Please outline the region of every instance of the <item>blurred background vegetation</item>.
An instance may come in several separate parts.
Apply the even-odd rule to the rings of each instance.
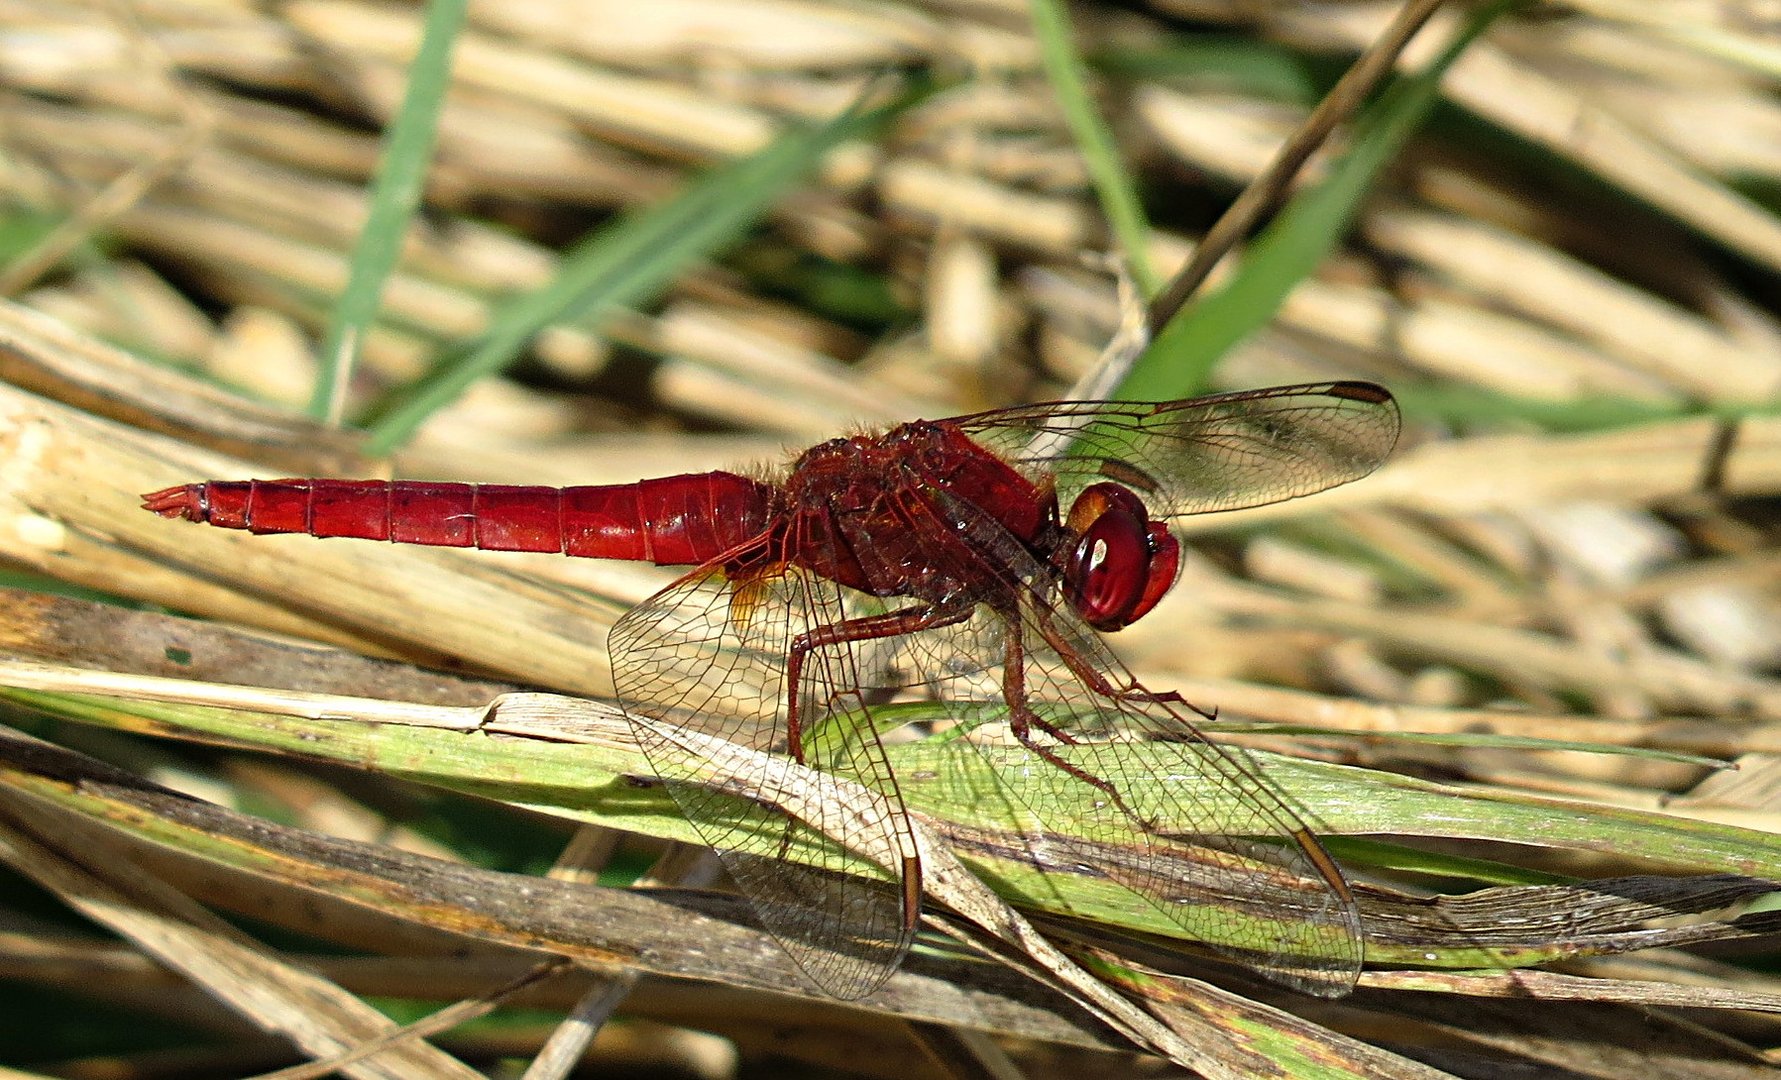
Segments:
[[[693,0],[440,3],[13,0],[0,6],[0,558],[10,570],[4,648],[62,673],[54,685],[9,672],[6,716],[24,734],[6,744],[0,797],[0,1062],[67,1076],[238,1076],[362,1043],[420,1015],[513,978],[524,945],[729,987],[645,977],[603,1029],[587,1068],[659,1075],[950,1075],[1013,1065],[1032,1075],[1151,1075],[1163,1066],[999,969],[942,960],[859,1009],[824,1004],[766,949],[694,959],[643,910],[631,951],[548,914],[584,901],[533,874],[589,878],[606,853],[562,856],[573,818],[681,840],[670,806],[623,804],[625,762],[570,743],[465,748],[466,735],[274,718],[70,695],[98,671],[473,707],[515,684],[609,695],[603,635],[615,616],[668,580],[652,567],[246,537],[166,523],[135,510],[136,493],[208,477],[357,474],[577,485],[766,461],[846,430],[1096,391],[1158,397],[1348,377],[1389,385],[1407,416],[1398,457],[1375,477],[1313,501],[1183,522],[1193,541],[1182,586],[1114,644],[1147,682],[1217,708],[1237,740],[1312,761],[1276,769],[1367,893],[1369,982],[1337,1005],[1245,985],[1261,1011],[1193,1006],[1245,1047],[1207,1050],[1206,1074],[1366,1075],[1738,1076],[1768,1073],[1781,1040],[1765,879],[1781,876],[1775,812],[1781,745],[1781,420],[1781,8],[1762,0],[1445,5],[1365,93],[1178,318],[1139,356],[1144,307],[1404,5],[1368,0],[1171,0],[1058,7],[1019,0]],[[587,983],[549,981],[437,1043],[484,1073],[516,1076]],[[413,1050],[353,1075],[475,1075],[440,1052]],[[624,885],[660,851],[659,841],[612,841],[600,881]],[[1392,922],[1422,892],[1472,895],[1420,926]],[[219,817],[140,785],[145,779],[217,803]]]

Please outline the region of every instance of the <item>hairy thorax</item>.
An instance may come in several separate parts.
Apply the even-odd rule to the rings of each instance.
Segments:
[[[1026,555],[1046,563],[1058,529],[1055,498],[948,422],[916,421],[879,434],[834,439],[809,449],[795,462],[786,481],[781,550],[787,560],[840,583],[880,597],[904,595],[936,603],[981,599],[1007,587],[1007,566],[990,566],[985,552],[1017,543]]]

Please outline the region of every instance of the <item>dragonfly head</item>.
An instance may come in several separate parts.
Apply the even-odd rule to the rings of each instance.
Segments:
[[[1173,584],[1180,567],[1180,547],[1163,522],[1151,521],[1142,500],[1128,489],[1113,483],[1096,483],[1084,489],[1075,500],[1065,520],[1075,539],[1063,553],[1062,570],[1065,593],[1071,605],[1090,625],[1101,631],[1119,630],[1149,612]]]

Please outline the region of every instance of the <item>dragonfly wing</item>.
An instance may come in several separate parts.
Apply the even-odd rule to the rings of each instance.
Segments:
[[[1109,881],[1115,897],[1141,898],[1192,937],[1287,985],[1322,997],[1352,990],[1362,962],[1359,913],[1345,880],[1304,816],[1247,752],[1209,739],[1200,726],[1205,717],[1176,696],[1148,694],[1085,622],[1057,604],[1054,575],[986,514],[951,499],[943,508],[996,570],[1006,601],[980,607],[972,621],[909,636],[907,665],[958,695],[940,702],[962,724],[977,725],[963,740],[987,759],[1005,794],[1035,827],[1026,842],[1037,863]],[[1000,660],[973,663],[987,676],[970,683],[945,678],[958,655],[977,656],[991,640],[1003,642]],[[1014,738],[1010,727],[1026,724],[1037,749]]]
[[[988,763],[1005,796],[1031,823],[1026,843],[1037,866],[1100,878],[1154,908],[1185,933],[1284,984],[1318,996],[1337,997],[1353,989],[1361,964],[1360,924],[1356,905],[1337,867],[1309,825],[1248,753],[1210,740],[1180,703],[1104,695],[1091,688],[1051,649],[1029,649],[1024,659],[1025,706],[1075,740],[1070,746],[1041,730],[1033,736],[1053,755],[1051,759],[1016,741],[1005,726],[1015,718],[999,695],[946,701],[937,705],[976,729],[957,743],[969,744]],[[916,645],[914,663],[943,664],[933,640]],[[1110,677],[1122,670],[1099,650],[1081,650]],[[1038,618],[1023,617],[1021,636],[1039,636]],[[1118,920],[1122,901],[1109,898],[1104,917]],[[979,618],[1000,618],[986,609]]]
[[[852,656],[844,646],[810,653],[803,682],[804,764],[868,788],[873,812],[830,822],[821,811],[798,816],[786,808],[784,792],[762,776],[711,777],[709,762],[636,718],[682,727],[763,752],[788,753],[786,658],[796,636],[846,618],[847,589],[781,563],[733,582],[720,565],[694,570],[628,613],[614,626],[610,642],[617,693],[649,761],[703,841],[712,847],[767,929],[820,988],[841,999],[856,999],[872,992],[894,971],[913,939],[916,893],[907,880],[915,855],[911,826],[871,720]],[[898,854],[880,862],[859,852],[888,850]],[[831,839],[836,835],[853,836],[858,850]]]
[[[1401,421],[1394,399],[1384,388],[1364,382],[1334,382],[1282,387],[1167,402],[1055,402],[993,411],[954,420],[970,435],[1034,476],[1055,476],[1061,505],[1067,509],[1084,486],[1105,480],[1123,484],[1143,498],[1154,517],[1172,517],[1257,506],[1318,492],[1369,474],[1388,457],[1397,440]]]
[[[1107,800],[1101,790],[1059,769],[1050,770],[1043,796],[1086,816],[1090,844],[1138,856],[1129,866],[1112,859],[1107,875],[1153,903],[1191,935],[1288,985],[1317,996],[1340,996],[1353,989],[1362,961],[1359,910],[1339,869],[1299,810],[1246,751],[1213,741],[1201,728],[1204,718],[1179,698],[1147,693],[1088,625],[1034,596],[1023,611],[1022,636],[1036,641],[1028,653],[1024,684],[1036,712],[1061,703],[1074,745],[1058,749],[1064,759],[1118,792],[1118,805]],[[1080,672],[1085,666],[1112,684],[1113,695],[1090,686]],[[1036,755],[1023,746],[1011,752],[1017,762]],[[1036,644],[1049,632],[1055,644]]]

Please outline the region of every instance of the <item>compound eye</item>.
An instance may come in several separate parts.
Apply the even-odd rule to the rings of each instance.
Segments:
[[[1066,596],[1073,607],[1092,626],[1105,632],[1120,629],[1149,611],[1173,583],[1179,564],[1179,546],[1163,524],[1150,522],[1141,501],[1128,490],[1113,484],[1096,484],[1084,490],[1070,510],[1067,523],[1080,534],[1063,567]]]

